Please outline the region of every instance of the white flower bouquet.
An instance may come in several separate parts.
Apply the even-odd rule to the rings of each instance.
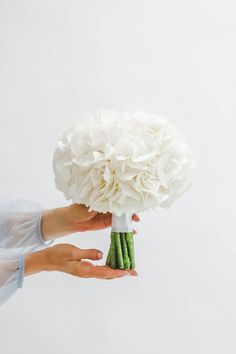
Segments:
[[[112,213],[111,242],[106,264],[112,268],[129,269],[135,268],[134,246],[132,228],[132,213],[155,210],[159,207],[169,208],[174,200],[180,197],[192,184],[192,170],[194,164],[188,147],[183,136],[177,128],[166,119],[157,115],[140,112],[122,112],[102,110],[92,114],[88,114],[60,137],[55,150],[53,160],[56,187],[62,192],[67,200],[86,205],[91,210],[106,213]]]

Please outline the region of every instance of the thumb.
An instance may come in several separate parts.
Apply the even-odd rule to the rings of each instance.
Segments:
[[[103,253],[99,250],[95,249],[81,249],[77,248],[76,255],[77,258],[78,256],[78,259],[83,259],[98,260],[102,258],[103,257]]]

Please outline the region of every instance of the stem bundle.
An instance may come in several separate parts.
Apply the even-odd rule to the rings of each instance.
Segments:
[[[110,266],[111,268],[118,269],[134,269],[135,267],[134,245],[133,238],[133,233],[131,232],[111,232],[110,236],[111,240],[110,247],[107,258],[106,263],[106,265]]]

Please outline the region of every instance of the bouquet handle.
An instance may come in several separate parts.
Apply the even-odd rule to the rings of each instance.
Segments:
[[[112,268],[117,269],[135,269],[135,261],[134,246],[132,226],[132,216],[124,213],[119,218],[116,214],[112,214],[112,225],[110,237],[111,241],[110,242],[110,246],[106,261],[106,265]]]

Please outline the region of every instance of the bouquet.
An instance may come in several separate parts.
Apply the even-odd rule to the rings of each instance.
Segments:
[[[171,123],[166,119],[157,115],[140,112],[119,112],[112,110],[102,110],[84,116],[62,135],[58,140],[53,159],[53,166],[56,188],[62,192],[67,200],[86,205],[91,210],[104,213],[112,213],[111,241],[106,263],[111,268],[130,269],[135,268],[135,261],[132,225],[132,213],[155,210],[159,207],[169,208],[175,200],[192,186],[192,171],[194,164],[189,149],[181,132]]]

